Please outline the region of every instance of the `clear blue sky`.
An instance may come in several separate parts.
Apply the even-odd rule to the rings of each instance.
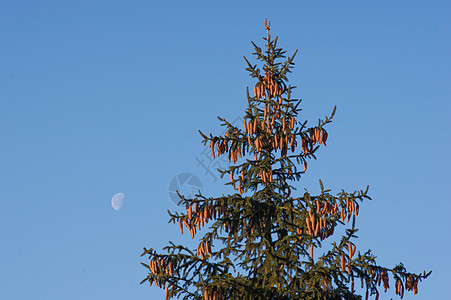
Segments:
[[[221,181],[215,182],[196,162],[204,148],[197,130],[219,134],[222,130],[216,117],[220,115],[230,120],[243,116],[246,106],[245,87],[254,84],[245,69],[244,55],[252,59],[250,39],[262,45],[264,17],[271,19],[272,35],[279,35],[279,44],[291,53],[299,48],[291,83],[298,86],[295,97],[304,99],[302,116],[313,124],[337,107],[336,119],[329,127],[329,144],[318,152],[318,160],[309,165],[309,172],[298,185],[301,194],[304,187],[313,193],[318,191],[318,178],[335,191],[362,189],[369,183],[373,200],[360,208],[358,249],[364,251],[371,247],[381,265],[392,266],[402,261],[411,272],[433,269],[432,277],[419,286],[420,295],[409,294],[404,299],[449,299],[451,237],[449,215],[451,210],[449,190],[451,178],[450,100],[451,6],[449,1],[52,1],[2,0],[0,4],[0,185],[2,194],[0,216],[0,299],[163,299],[163,290],[138,283],[148,274],[140,264],[142,246],[160,249],[169,241],[188,243],[189,236],[179,237],[177,225],[167,224],[167,209],[177,209],[168,197],[168,185],[173,177],[184,172],[194,173],[202,182],[205,195],[217,196],[226,191]],[[109,201],[117,192],[125,193],[124,206],[118,211],[113,210]]]

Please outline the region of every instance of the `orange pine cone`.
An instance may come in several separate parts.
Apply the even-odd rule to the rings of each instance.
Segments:
[[[308,218],[306,218],[307,231],[311,236],[312,232],[312,229],[310,223],[310,219]]]
[[[183,224],[189,229],[190,228],[189,224],[185,218],[183,221]]]
[[[348,213],[346,223],[348,223],[351,217],[351,213],[349,211]]]
[[[200,222],[197,224],[200,224],[203,228],[204,226],[204,222],[205,224],[204,220],[204,216],[202,213],[200,216]],[[199,229],[200,231],[200,226]]]
[[[349,256],[351,259],[352,255],[352,246],[350,242],[348,242],[348,246]]]
[[[217,216],[217,210],[215,206],[213,206],[212,209],[212,215],[215,220],[216,220]]]
[[[179,221],[178,221],[181,234],[183,235],[183,228],[182,221],[180,218]]]
[[[320,221],[318,222],[316,222],[315,227],[315,236],[319,236],[318,235],[320,229],[320,225],[319,227],[320,224]]]
[[[173,263],[169,262],[168,267],[170,276],[173,276],[173,269],[172,264]]]
[[[205,207],[203,213],[203,218],[206,224],[209,221],[210,217],[209,211],[210,211],[208,207]]]
[[[272,129],[269,117],[266,121],[266,126],[268,134],[269,132],[270,134]]]

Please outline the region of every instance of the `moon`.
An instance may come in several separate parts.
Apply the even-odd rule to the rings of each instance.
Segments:
[[[124,193],[118,193],[114,195],[111,200],[111,204],[114,210],[119,211],[121,208],[123,204],[123,202],[125,195]]]

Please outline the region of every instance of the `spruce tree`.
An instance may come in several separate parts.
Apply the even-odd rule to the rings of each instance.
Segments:
[[[401,263],[392,268],[379,266],[371,250],[363,252],[356,249],[353,240],[356,236],[355,220],[361,203],[369,199],[368,188],[350,193],[342,191],[333,196],[319,180],[321,191],[320,195],[312,195],[307,192],[297,194],[294,182],[299,181],[307,169],[307,160],[316,159],[315,153],[321,145],[326,146],[328,134],[325,128],[332,120],[336,108],[315,126],[307,127],[307,121],[298,120],[301,100],[292,98],[292,92],[295,87],[289,85],[287,77],[294,65],[293,61],[297,51],[291,56],[285,57],[286,51],[277,47],[278,38],[271,39],[269,23],[265,20],[266,36],[264,50],[252,42],[255,50],[253,54],[263,65],[261,69],[246,60],[250,76],[257,80],[252,92],[247,89],[248,108],[245,113],[243,128],[237,128],[223,118],[217,117],[226,128],[224,136],[207,135],[199,131],[203,138],[203,143],[209,147],[213,158],[226,154],[232,166],[217,172],[231,179],[226,185],[232,185],[236,193],[219,197],[207,197],[199,193],[192,200],[179,195],[182,212],[169,213],[171,223],[178,224],[181,234],[189,234],[192,239],[199,237],[198,248],[194,249],[170,242],[164,249],[168,254],[161,254],[150,248],[145,248],[141,256],[148,256],[150,262],[142,263],[150,272],[141,283],[148,282],[166,290],[166,298],[215,300],[228,299],[363,299],[355,290],[355,284],[361,285],[366,300],[370,297],[378,299],[382,289],[386,291],[391,285],[402,299],[405,292],[418,293],[418,282],[430,275],[409,273]],[[338,240],[333,232],[337,226],[345,226],[345,234]],[[322,244],[330,241],[327,251]]]

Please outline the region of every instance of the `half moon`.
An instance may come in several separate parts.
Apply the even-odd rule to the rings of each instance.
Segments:
[[[111,200],[111,204],[114,210],[119,211],[121,208],[122,207],[125,195],[124,193],[118,193],[114,195]]]

